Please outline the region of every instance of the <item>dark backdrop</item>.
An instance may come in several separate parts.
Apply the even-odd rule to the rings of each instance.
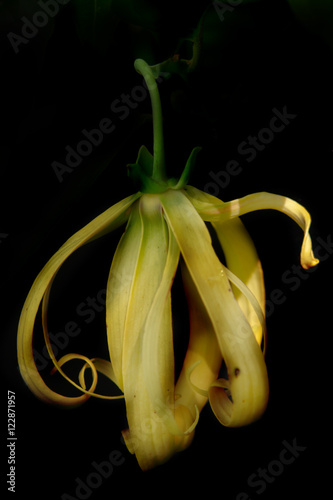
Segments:
[[[96,464],[104,461],[117,449],[125,460],[90,493],[82,489],[81,495],[94,499],[136,492],[154,494],[194,493],[202,486],[226,499],[280,498],[291,489],[300,499],[310,487],[316,487],[316,499],[329,478],[325,471],[324,447],[329,442],[331,429],[327,412],[329,399],[329,354],[332,262],[331,184],[332,156],[332,50],[323,30],[311,29],[311,11],[304,25],[284,1],[230,2],[228,9],[205,2],[168,2],[159,7],[158,2],[138,2],[136,7],[107,9],[96,19],[97,31],[92,35],[92,11],[85,11],[90,2],[65,2],[54,15],[35,17],[42,10],[39,2],[1,2],[1,61],[3,89],[1,103],[1,194],[0,239],[2,414],[6,413],[8,389],[16,393],[16,480],[17,498],[58,499],[66,493],[77,499],[76,477],[86,483]],[[242,217],[254,240],[263,264],[267,294],[268,353],[267,361],[271,390],[268,410],[260,421],[244,429],[221,428],[208,406],[203,410],[192,446],[163,467],[143,474],[121,440],[120,430],[125,426],[124,403],[91,400],[75,411],[51,408],[38,401],[25,386],[18,371],[16,356],[16,331],[20,311],[33,280],[50,257],[68,237],[109,206],[134,191],[126,175],[126,163],[134,162],[141,143],[151,147],[150,99],[138,100],[142,79],[133,69],[134,58],[143,56],[152,64],[166,59],[177,52],[188,58],[191,45],[184,40],[197,24],[205,7],[209,7],[200,63],[186,81],[178,74],[160,82],[163,109],[168,172],[179,175],[193,146],[203,146],[190,183],[227,201],[260,190],[288,196],[305,205],[312,215],[312,240],[322,262],[313,273],[300,272],[299,257],[302,234],[298,227],[284,215],[267,210]],[[56,283],[50,311],[50,330],[56,335],[70,321],[76,322],[82,331],[65,350],[106,356],[104,313],[101,299],[120,230],[86,247],[68,262]],[[115,128],[90,150],[74,168],[56,176],[55,163],[65,165],[67,152],[76,150],[86,131],[94,130],[107,118]],[[175,303],[175,335],[186,338],[186,318],[180,291]],[[277,462],[286,442],[303,448],[293,462],[282,469]],[[263,132],[277,112],[289,115],[281,132]],[[250,154],[248,141],[258,134],[268,141]],[[19,39],[26,19],[43,25],[36,30],[26,28],[29,38]],[[98,309],[89,315],[81,314],[89,298],[97,298]],[[232,160],[238,161],[237,174],[226,177],[227,165]],[[36,339],[45,376],[50,368]],[[270,470],[269,479],[258,478],[260,468]],[[3,436],[1,454],[7,463],[8,451]],[[320,10],[314,14],[326,20],[330,14]],[[120,102],[128,93],[133,98],[125,104]]]

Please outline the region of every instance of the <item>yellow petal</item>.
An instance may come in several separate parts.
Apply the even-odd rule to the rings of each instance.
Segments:
[[[248,287],[255,297],[263,313],[265,312],[265,290],[262,267],[256,249],[252,240],[244,225],[238,217],[233,219],[221,222],[216,220],[212,223],[222,247],[226,259],[227,267]],[[241,308],[248,320],[253,330],[258,343],[261,344],[262,338],[265,330],[262,326],[263,322],[259,320],[258,315],[248,298],[235,286],[233,286],[233,292]],[[222,203],[221,200],[195,188],[188,186],[186,189],[186,193],[200,201],[217,205]]]
[[[263,352],[265,355],[266,349],[266,342],[267,332],[264,312],[260,306],[258,300],[249,288],[235,275],[228,268],[223,267],[227,277],[233,286],[233,289],[240,291],[243,295],[240,297],[246,299],[246,304],[242,307],[243,304],[239,298],[237,300],[249,323],[259,345],[261,345],[263,338]],[[252,310],[248,310],[250,306],[252,306]]]
[[[183,282],[188,304],[190,325],[190,335],[189,342],[183,366],[177,382],[175,391],[179,398],[177,402],[189,408],[193,416],[195,415],[195,406],[200,411],[206,403],[208,399],[208,390],[211,384],[217,379],[222,362],[222,358],[214,329],[205,307],[189,273],[184,263],[182,266],[182,274]]]
[[[123,398],[123,395],[119,396],[109,396],[101,395],[95,392],[98,378],[96,366],[90,359],[83,355],[70,353],[65,355],[58,361],[56,359],[53,350],[48,331],[47,320],[47,313],[50,293],[53,280],[52,280],[47,288],[43,297],[42,308],[42,324],[45,342],[49,356],[53,363],[54,367],[51,373],[58,371],[62,376],[65,379],[72,385],[88,396],[92,396],[104,399],[116,399]],[[86,389],[84,381],[84,376],[79,379],[80,385],[75,382],[69,377],[65,373],[62,369],[62,365],[74,359],[79,359],[86,362],[86,363],[90,368],[92,372],[93,380],[89,390]],[[105,371],[106,365],[101,363],[102,370]],[[82,371],[80,372],[84,374],[84,366]],[[110,375],[110,368],[108,371],[108,375]]]
[[[140,466],[144,471],[168,460],[175,450],[175,439],[165,422],[163,411],[170,406],[170,412],[174,398],[174,365],[171,312],[171,303],[169,290],[178,260],[179,251],[170,256],[167,226],[163,216],[158,196],[146,194],[141,197],[138,207],[139,217],[136,222],[140,227],[141,236],[139,250],[129,294],[123,336],[122,376],[129,430],[124,433],[125,441],[129,449],[135,453]],[[160,308],[156,324],[149,325],[149,319],[158,295],[162,298],[162,312]],[[130,251],[123,250],[124,255],[130,255]],[[152,347],[145,344],[152,339]],[[159,293],[166,279],[168,282]],[[129,238],[125,245],[131,245]],[[152,332],[147,330],[152,327]]]
[[[189,194],[188,196],[202,218],[207,221],[217,221],[222,222],[256,210],[271,209],[278,210],[292,218],[302,229],[304,233],[303,241],[301,251],[301,265],[305,270],[318,264],[319,260],[314,257],[312,250],[312,245],[309,230],[311,223],[311,218],[309,212],[301,205],[289,198],[282,196],[264,192],[252,194],[226,203],[208,203],[197,200]]]
[[[97,372],[101,373],[115,384],[117,385],[115,374],[111,363],[103,359],[97,358],[92,358],[89,363],[86,363],[82,368],[79,374],[79,381],[82,388],[86,389],[85,378],[85,372],[88,367],[91,367],[91,362],[97,370]],[[111,399],[117,399],[125,397],[123,396],[112,397]],[[104,399],[110,399],[108,396]],[[58,363],[60,364],[61,359]]]
[[[179,398],[175,407],[174,402],[174,392],[170,393],[169,383],[174,381],[173,374],[170,378],[170,368],[174,369],[173,365],[174,355],[172,337],[171,306],[171,288],[179,259],[179,248],[172,233],[168,227],[168,253],[161,281],[156,293],[145,323],[142,344],[142,364],[145,383],[151,400],[156,402],[156,412],[172,435],[180,437],[176,441],[178,446],[183,447],[182,437],[192,434],[198,420],[199,410],[194,403],[191,422],[186,428],[182,416],[185,412],[180,408],[184,403]],[[163,394],[169,395],[166,400],[160,399]],[[183,441],[190,442],[186,437]],[[187,414],[185,420],[187,421]]]
[[[44,267],[35,280],[24,304],[21,314],[18,328],[17,345],[19,367],[23,378],[28,386],[35,395],[48,403],[52,403],[66,405],[75,405],[83,402],[90,396],[87,394],[73,398],[62,396],[50,389],[44,382],[37,369],[33,355],[33,333],[35,320],[40,304],[47,289],[59,269],[66,259],[78,248],[99,236],[113,229],[126,221],[128,217],[127,211],[140,194],[140,192],[123,200],[104,212],[72,236],[67,241],[53,256]]]
[[[260,417],[265,409],[268,401],[268,383],[267,372],[263,355],[250,326],[233,295],[230,284],[221,264],[212,247],[209,233],[203,221],[183,192],[168,191],[160,195],[166,218],[174,234],[189,272],[208,314],[216,335],[220,350],[228,371],[228,378],[227,385],[232,397],[232,404],[224,389],[227,383],[214,382],[209,390],[210,403],[216,416],[224,425],[231,426],[245,425]]]
[[[143,229],[139,207],[140,199],[132,207],[131,214],[125,232],[121,238],[113,258],[107,285],[106,308],[106,320],[108,344],[111,361],[119,388],[123,391],[123,372],[122,368],[123,358],[123,346],[125,326],[128,308],[140,250],[143,233]]]

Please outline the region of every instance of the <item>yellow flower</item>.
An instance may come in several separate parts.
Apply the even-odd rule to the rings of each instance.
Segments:
[[[236,427],[249,424],[261,416],[267,405],[269,389],[263,349],[265,333],[265,294],[262,269],[254,244],[239,217],[253,210],[276,209],[288,215],[305,231],[301,254],[301,265],[306,268],[316,265],[309,234],[310,216],[302,206],[286,197],[265,193],[257,193],[226,203],[187,184],[189,171],[198,150],[194,150],[179,181],[166,180],[163,169],[163,149],[160,142],[154,141],[154,157],[142,146],[136,165],[130,167],[131,177],[141,182],[141,189],[104,212],[71,237],[50,259],[35,280],[23,306],[18,329],[18,361],[23,378],[34,394],[46,402],[63,405],[78,405],[92,396],[111,399],[125,397],[128,428],[123,434],[128,449],[135,454],[141,469],[146,470],[162,463],[191,443],[201,410],[208,400],[219,421],[226,426]],[[107,334],[110,360],[92,359],[76,354],[67,354],[57,361],[53,353],[47,327],[47,309],[52,283],[59,269],[68,257],[83,245],[113,230],[123,224],[127,224],[114,256],[107,283],[106,314]],[[188,348],[179,378],[175,380],[172,320],[172,284],[178,265],[181,266],[183,282],[189,306],[190,334]],[[33,333],[36,316],[41,303],[43,330],[48,351],[56,370],[83,393],[78,397],[65,397],[55,392],[46,385],[36,367],[33,354]],[[123,394],[109,397],[95,393],[99,372],[108,376]],[[77,382],[68,378],[61,366],[72,359],[81,359],[84,363]],[[222,264],[214,250],[206,223],[211,223],[224,251],[227,267]],[[136,68],[144,74],[152,94],[156,91],[150,70],[142,61],[136,61]],[[88,367],[94,376],[90,388],[86,389],[85,372]],[[227,378],[220,378],[222,361],[226,366]],[[152,99],[155,120],[159,101]],[[154,122],[154,139],[161,133]]]

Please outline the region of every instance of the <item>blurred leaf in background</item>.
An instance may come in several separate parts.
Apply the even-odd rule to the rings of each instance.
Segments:
[[[287,0],[296,16],[299,20],[308,30],[321,37],[327,42],[333,51],[333,4],[332,0]]]
[[[119,20],[115,13],[114,4],[114,0],[74,0],[75,23],[78,35],[82,43],[88,43],[97,48],[103,51],[109,47],[118,24]]]
[[[43,2],[33,2],[30,0],[4,0],[0,2],[0,21],[1,31],[5,32],[6,44],[3,45],[8,50],[14,50],[15,53],[19,53],[23,47],[33,39],[38,39],[38,44],[40,47],[45,46],[48,41],[54,33],[55,25],[55,18],[65,7],[58,4],[49,11],[42,8]]]
[[[166,48],[166,57],[171,55],[177,43],[177,39],[193,28],[207,6],[212,3],[207,0],[199,0],[194,3],[188,0],[182,1],[171,0],[166,3],[162,3],[157,0],[73,0],[75,21],[78,34],[81,40],[104,52],[110,47],[112,41],[114,46],[119,45],[119,41],[125,37],[133,52],[133,58],[140,57],[148,59],[162,47]],[[153,59],[148,62],[152,64],[158,60],[158,55],[157,60]]]

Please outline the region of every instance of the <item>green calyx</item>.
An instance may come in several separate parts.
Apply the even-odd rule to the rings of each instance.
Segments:
[[[181,189],[188,183],[190,175],[195,163],[197,155],[201,148],[197,147],[193,149],[182,173],[179,179],[172,178],[168,179],[165,172],[164,143],[163,132],[161,103],[156,79],[158,75],[155,69],[151,68],[143,59],[137,59],[134,64],[135,68],[144,78],[148,88],[150,95],[152,107],[153,129],[153,154],[151,154],[145,146],[141,146],[136,162],[128,165],[128,175],[134,183],[139,191],[143,193],[162,193],[169,189]]]
[[[184,169],[179,179],[174,178],[166,179],[155,179],[153,175],[153,167],[154,157],[143,144],[139,151],[136,163],[128,165],[128,175],[134,183],[138,190],[143,193],[155,194],[164,192],[169,189],[181,189],[188,184],[191,173],[194,167],[197,155],[201,149],[200,147],[195,147],[192,151],[187,161]]]

